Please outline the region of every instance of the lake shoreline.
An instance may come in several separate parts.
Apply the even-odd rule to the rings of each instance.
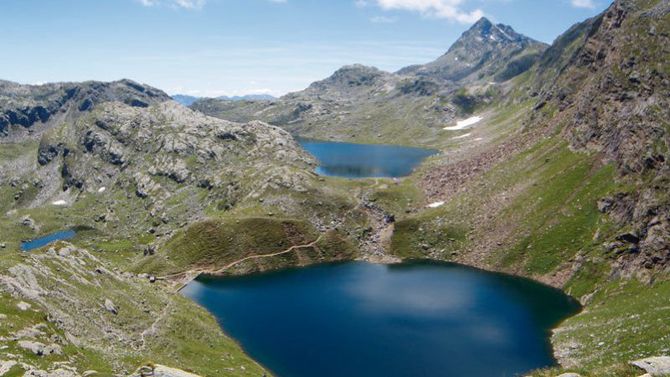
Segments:
[[[357,258],[357,260],[351,261],[344,261],[329,263],[322,263],[305,266],[300,266],[285,268],[258,273],[229,275],[209,275],[203,272],[192,277],[194,279],[201,276],[206,278],[195,285],[200,286],[209,282],[216,282],[218,278],[226,278],[226,281],[247,281],[274,279],[278,276],[301,274],[307,273],[312,269],[330,269],[347,268],[358,265],[363,266],[369,265],[372,266],[380,265],[385,266],[397,266],[405,271],[415,271],[415,268],[426,269],[424,268],[432,269],[444,267],[456,271],[462,271],[466,274],[472,274],[484,276],[488,279],[492,279],[496,280],[501,279],[508,282],[508,284],[502,284],[508,287],[509,283],[534,286],[543,291],[549,289],[547,292],[556,292],[553,294],[559,295],[576,305],[576,311],[570,313],[570,316],[578,313],[582,308],[575,299],[567,295],[561,290],[555,288],[530,279],[499,272],[493,272],[470,266],[449,262],[431,260],[427,259],[417,260],[408,260],[397,263],[383,263],[379,261],[374,262],[366,261]],[[551,352],[552,364],[546,367],[559,366],[559,361],[556,357],[555,351],[549,335],[565,318],[561,318],[559,322],[550,324],[547,335],[542,337],[548,348]],[[204,306],[190,295],[193,292],[185,293],[181,293],[193,300],[199,305],[207,310],[213,315],[220,319],[210,308]],[[230,336],[241,344],[245,344],[244,340],[232,335],[227,327],[223,330]],[[248,352],[246,345],[243,349],[250,355],[256,352]],[[506,290],[501,291],[497,288],[493,288],[495,292],[505,292]],[[361,264],[350,264],[353,262],[363,263]],[[227,321],[229,327],[231,321]],[[190,286],[191,290],[196,288]],[[394,270],[389,270],[392,274]],[[258,358],[253,358],[258,362]],[[236,278],[244,278],[240,280]]]

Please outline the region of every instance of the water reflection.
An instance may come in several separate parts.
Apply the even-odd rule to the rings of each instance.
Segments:
[[[320,141],[305,139],[299,139],[302,146],[318,159],[320,166],[315,170],[318,174],[329,176],[336,176],[350,178],[381,177],[400,177],[408,175],[427,157],[433,155],[437,151],[428,149],[388,145],[360,144]]]
[[[418,264],[387,266],[353,262],[344,264],[327,265],[235,278],[201,278],[186,287],[184,293],[209,309],[219,320],[226,331],[239,341],[248,352],[280,377],[325,376],[511,376],[554,363],[548,341],[549,328],[578,309],[577,304],[559,291],[528,280],[484,272],[451,264]]]

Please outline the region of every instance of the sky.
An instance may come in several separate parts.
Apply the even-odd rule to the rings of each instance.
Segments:
[[[407,65],[426,63],[442,55],[454,41],[480,17],[485,16],[497,23],[508,24],[521,33],[541,41],[549,43],[573,24],[600,13],[610,4],[611,0],[0,0],[0,52],[0,79],[29,84],[61,81],[112,80],[127,78],[157,87],[171,94],[206,96],[261,94],[281,95],[303,89],[313,82],[327,77],[343,65],[359,63],[393,72]]]

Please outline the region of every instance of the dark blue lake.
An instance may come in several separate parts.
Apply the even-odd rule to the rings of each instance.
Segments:
[[[205,307],[216,316],[225,331],[239,342],[249,354],[279,377],[355,377],[472,376],[490,377],[515,376],[530,370],[555,364],[549,343],[550,329],[563,319],[579,310],[578,304],[560,291],[525,279],[485,272],[452,264],[422,263],[390,266],[353,262],[343,264],[323,265],[241,277],[219,278],[201,277],[184,288],[183,293]]]
[[[66,240],[75,237],[76,233],[74,230],[64,230],[47,235],[33,240],[27,241],[21,243],[21,250],[28,251],[40,248],[48,245],[53,242],[61,240]]]
[[[424,159],[436,153],[438,151],[428,149],[390,145],[360,144],[303,139],[299,139],[300,144],[319,161],[319,166],[316,171],[319,175],[352,178],[385,177],[401,177],[409,175]]]

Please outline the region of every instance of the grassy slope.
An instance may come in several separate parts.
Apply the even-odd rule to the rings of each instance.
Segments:
[[[571,151],[558,135],[543,140],[528,150],[496,166],[478,179],[467,184],[466,189],[441,208],[426,210],[399,217],[392,242],[392,252],[403,258],[436,258],[472,264],[485,268],[523,275],[562,286],[566,292],[588,303],[583,313],[569,319],[559,327],[552,340],[561,352],[576,342],[580,346],[566,355],[583,375],[604,376],[628,376],[634,373],[626,363],[634,359],[668,353],[667,340],[670,335],[670,328],[664,319],[669,309],[667,292],[670,281],[666,275],[657,276],[655,282],[645,285],[636,281],[609,278],[610,265],[616,256],[606,254],[601,244],[620,232],[597,208],[596,200],[611,194],[635,190],[635,184],[618,178],[614,168],[600,163],[599,156]],[[548,376],[558,374],[560,369],[537,373]],[[576,263],[580,266],[577,271],[571,270]],[[593,293],[592,302],[586,299]]]
[[[293,253],[257,259],[236,267],[229,272],[245,273],[332,260],[354,259],[355,251],[339,233],[332,231],[321,237],[315,229],[304,221],[298,220],[255,217],[224,220],[216,219],[196,223],[180,232],[167,243],[159,255],[142,260],[136,268],[139,271],[149,271],[163,275],[175,274],[192,269],[207,271],[215,271],[246,257],[271,254],[281,252],[295,246],[310,244],[317,241],[314,247],[302,248]]]
[[[191,301],[160,286],[150,284],[145,280],[107,272],[114,266],[92,256],[62,257],[37,250],[27,255],[7,254],[0,258],[0,268],[5,276],[10,268],[24,268],[17,278],[36,278],[31,286],[38,286],[52,293],[32,300],[23,299],[32,306],[24,312],[17,307],[19,300],[3,293],[0,303],[0,313],[7,317],[1,321],[8,325],[0,327],[0,336],[10,336],[16,331],[43,324],[42,333],[32,340],[48,344],[55,342],[63,346],[63,355],[36,356],[18,346],[17,342],[7,341],[8,351],[21,360],[46,371],[58,361],[66,361],[80,371],[95,370],[102,376],[110,376],[121,371],[130,372],[143,363],[150,362],[181,366],[206,376],[235,375],[261,375],[264,371],[243,353],[237,344],[223,334],[213,317]],[[67,333],[82,339],[79,346],[63,341],[67,336],[59,322],[78,324]],[[107,312],[102,305],[105,298],[110,298],[118,309],[117,316]],[[55,249],[66,247],[66,243],[59,243]],[[96,267],[104,272],[95,272]]]

